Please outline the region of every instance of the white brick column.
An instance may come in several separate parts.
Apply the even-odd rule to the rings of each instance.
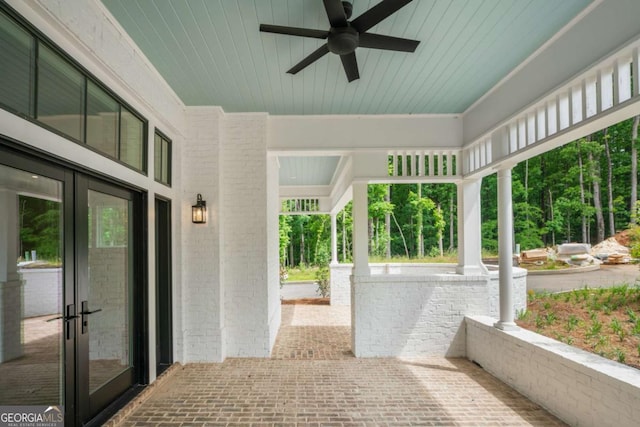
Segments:
[[[337,219],[335,213],[330,213],[331,223],[331,264],[338,264],[337,238]]]
[[[0,214],[2,218],[0,222],[0,363],[21,356],[23,352],[21,336],[21,322],[23,314],[23,284],[17,271],[18,223],[18,199],[15,191],[7,190],[1,190],[0,195]]]
[[[487,274],[488,272],[481,259],[481,199],[480,195],[481,183],[481,179],[475,179],[471,180],[466,180],[457,184],[458,222],[458,265],[455,271],[459,274]]]
[[[223,113],[218,107],[191,107],[186,110],[187,133],[184,138],[189,142],[188,148],[182,151],[182,266],[182,322],[183,354],[180,361],[188,363],[201,362],[222,362],[226,356],[225,340],[224,295],[224,219],[221,213],[223,203],[221,171],[221,132]],[[194,224],[191,220],[191,206],[195,203],[198,192],[207,203],[207,224]]]
[[[498,328],[504,330],[512,330],[518,328],[514,321],[513,290],[513,222],[512,195],[511,168],[506,168],[498,171],[498,212],[499,266],[499,290],[500,312],[500,320],[494,325]]]
[[[353,276],[370,276],[370,271],[368,260],[368,186],[366,182],[362,183],[352,183],[353,187]]]

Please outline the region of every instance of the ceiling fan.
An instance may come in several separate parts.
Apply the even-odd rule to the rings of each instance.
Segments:
[[[359,72],[355,52],[358,47],[408,52],[414,52],[418,45],[419,41],[371,33],[366,32],[413,0],[384,0],[379,3],[353,20],[349,22],[352,12],[352,3],[346,1],[336,0],[323,0],[330,27],[328,31],[313,29],[263,24],[260,25],[260,31],[265,32],[322,39],[328,39],[326,43],[288,70],[287,73],[296,74],[329,52],[339,55],[349,82],[359,78]]]

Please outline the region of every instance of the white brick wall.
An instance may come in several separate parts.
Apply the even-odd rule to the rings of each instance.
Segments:
[[[465,355],[464,326],[464,315],[471,313],[486,313],[488,309],[487,286],[488,278],[481,276],[476,277],[449,275],[421,277],[415,277],[395,275],[352,277],[352,330],[355,356],[361,357],[416,356],[436,355],[441,356],[460,357]]]
[[[61,313],[62,307],[62,291],[63,287],[62,276],[62,268],[54,269],[23,269],[19,271],[24,282],[24,317],[32,317],[58,313]]]
[[[182,294],[182,329],[179,333],[184,341],[182,358],[183,362],[210,362],[221,361],[225,358],[222,288],[222,278],[224,269],[223,248],[221,242],[223,231],[223,217],[220,213],[222,206],[220,171],[220,129],[223,113],[219,108],[209,108],[204,107],[187,109],[188,134],[189,150],[182,151],[182,191],[183,195],[182,208],[182,277],[183,281]],[[202,193],[203,199],[207,202],[208,220],[207,224],[192,224],[191,219],[191,205],[195,203],[197,193]]]
[[[576,426],[611,427],[637,426],[640,419],[640,371],[523,329],[515,331],[501,331],[492,326],[496,319],[480,316],[474,316],[466,319],[467,337],[467,357],[481,365],[485,370],[550,411],[569,424]]]
[[[342,306],[347,306],[351,305],[351,293],[350,276],[352,272],[353,264],[340,264],[338,265],[330,265],[330,301],[331,305]]]
[[[89,317],[89,360],[110,359],[116,359],[125,364],[129,361],[130,337],[128,313],[127,307],[130,303],[128,296],[128,266],[126,262],[128,258],[128,247],[107,247],[101,248],[91,247],[88,253],[88,258],[90,269],[90,282],[88,300],[90,310],[102,309]],[[80,311],[82,307],[77,307],[75,311]]]
[[[520,310],[526,309],[527,301],[527,291],[526,287],[527,281],[527,272],[525,269],[513,267],[513,297],[514,309],[516,313]],[[489,299],[489,311],[488,315],[492,317],[499,318],[500,317],[499,308],[499,279],[497,267],[491,266],[487,266],[489,270],[490,278],[488,293]]]
[[[453,273],[456,265],[448,264],[371,264],[371,277],[351,277],[351,303],[354,304],[352,330],[356,355],[369,357],[434,355],[443,356],[465,356],[463,319],[465,315],[486,315],[499,317],[498,272],[492,270],[488,276],[461,275]],[[526,270],[515,268],[514,273],[514,310],[526,306]],[[337,272],[332,283],[332,293],[337,284],[339,301],[344,301],[344,285],[342,281],[349,266],[342,265],[333,268],[332,274]]]
[[[2,315],[0,335],[0,363],[19,357],[23,355],[22,332],[22,316],[23,308],[22,289],[25,283],[20,280],[11,280],[0,282],[0,315]]]
[[[279,322],[279,317],[273,303],[278,291],[278,271],[277,216],[273,205],[270,213],[268,201],[271,197],[277,198],[277,181],[274,182],[274,172],[268,167],[266,146],[267,114],[230,114],[225,116],[221,150],[222,194],[223,204],[221,214],[224,231],[224,292],[227,357],[268,357]]]
[[[280,201],[278,196],[279,188],[279,172],[278,163],[276,157],[270,156],[267,159],[267,229],[267,260],[268,312],[269,336],[269,349],[272,349],[276,339],[280,324],[281,318],[280,283],[279,282],[279,221]]]

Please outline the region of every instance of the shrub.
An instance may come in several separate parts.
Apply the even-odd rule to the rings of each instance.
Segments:
[[[318,287],[317,291],[320,296],[324,298],[329,296],[330,292],[330,273],[329,266],[326,264],[320,266],[316,274],[316,283]]]

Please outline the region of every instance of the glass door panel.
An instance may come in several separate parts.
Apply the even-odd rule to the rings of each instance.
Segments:
[[[130,244],[132,228],[130,219],[131,209],[129,200],[92,190],[88,190],[88,300],[80,302],[82,319],[82,334],[89,334],[89,393],[93,393],[132,367],[131,328],[131,291],[132,256]]]
[[[64,405],[65,387],[64,357],[65,331],[68,338],[73,338],[74,321],[63,318],[64,296],[64,239],[63,182],[0,164],[0,165],[0,405]]]

